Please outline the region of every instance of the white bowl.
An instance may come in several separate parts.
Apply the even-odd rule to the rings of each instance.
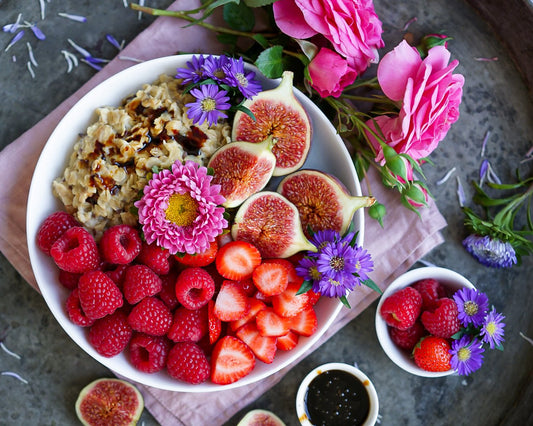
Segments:
[[[321,374],[327,371],[336,370],[340,370],[351,374],[357,378],[363,385],[368,395],[370,403],[370,410],[362,426],[371,426],[375,424],[379,413],[379,402],[377,393],[373,384],[367,376],[360,370],[354,366],[348,364],[334,362],[318,366],[310,372],[306,376],[301,383],[298,390],[296,398],[296,409],[299,420],[302,426],[314,426],[309,420],[306,408],[306,399],[309,386],[312,381]]]
[[[385,291],[381,297],[376,310],[375,323],[376,331],[379,342],[387,355],[395,364],[404,370],[412,374],[424,377],[441,377],[455,374],[455,370],[451,370],[444,372],[432,372],[426,371],[417,366],[408,352],[400,348],[391,340],[387,324],[380,315],[381,306],[386,298],[395,292],[412,284],[420,280],[430,278],[436,279],[445,287],[448,296],[451,296],[454,292],[463,288],[475,288],[473,284],[464,277],[458,273],[449,269],[438,267],[424,267],[411,270],[403,274],[393,281]]]
[[[131,380],[158,388],[175,391],[200,392],[215,391],[243,386],[260,380],[278,371],[300,357],[324,332],[334,320],[343,305],[336,299],[323,298],[316,306],[319,327],[316,333],[308,338],[301,338],[297,348],[287,352],[279,351],[273,364],[265,364],[259,361],[251,374],[233,384],[222,386],[209,383],[191,385],[174,380],[164,372],[153,374],[142,373],[133,367],[123,353],[110,359],[100,356],[87,341],[87,330],[72,324],[65,311],[64,304],[69,293],[57,283],[57,270],[52,260],[39,251],[35,243],[36,234],[40,225],[48,215],[63,208],[52,194],[52,181],[62,174],[79,133],[83,132],[95,119],[95,109],[104,105],[118,106],[124,98],[141,88],[143,84],[154,82],[161,73],[175,74],[176,68],[186,66],[186,62],[191,60],[192,55],[178,55],[160,58],[135,65],[107,79],[79,100],[59,123],[44,147],[34,172],[28,198],[26,223],[28,248],[33,271],[42,294],[52,313],[64,330],[82,349],[111,370]],[[341,180],[352,194],[361,195],[361,189],[352,160],[342,140],[329,120],[311,100],[296,89],[296,95],[308,113],[313,127],[313,140],[304,168],[312,168],[331,173]],[[354,216],[355,229],[359,229],[359,244],[364,242],[364,216],[361,208]],[[275,88],[280,82],[264,78],[254,66],[247,68],[256,71],[256,78],[262,82],[264,89]]]

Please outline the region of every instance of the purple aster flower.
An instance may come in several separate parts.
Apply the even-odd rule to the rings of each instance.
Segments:
[[[479,292],[476,289],[464,288],[454,293],[453,298],[457,305],[459,311],[458,316],[459,319],[466,328],[470,323],[475,327],[482,326],[485,316],[488,311],[488,298],[485,293]]]
[[[517,259],[515,251],[511,244],[489,236],[483,236],[472,234],[464,239],[462,244],[473,257],[485,266],[497,268],[507,268],[517,263]]]
[[[323,276],[318,284],[319,290],[322,294],[331,297],[341,297],[346,295],[347,291],[352,291],[356,285],[360,284],[359,278],[353,275],[357,272],[355,249],[347,244],[332,242],[323,248],[317,259],[317,270]]]
[[[206,119],[209,125],[216,125],[218,118],[227,118],[227,115],[221,111],[230,109],[229,99],[225,90],[221,90],[217,85],[211,84],[206,84],[190,90],[190,94],[196,98],[195,102],[186,104],[189,109],[187,115],[196,124],[202,124]]]
[[[486,317],[484,323],[481,329],[480,334],[482,338],[482,342],[488,343],[491,349],[500,346],[504,340],[504,331],[505,323],[503,323],[503,319],[506,317],[496,312],[494,308],[490,312]]]
[[[205,251],[214,240],[228,224],[223,216],[224,208],[218,206],[226,200],[220,193],[220,186],[211,184],[212,176],[207,174],[207,168],[199,165],[192,161],[188,161],[183,164],[178,160],[172,166],[171,170],[166,169],[156,173],[144,188],[142,198],[134,204],[138,209],[139,219],[147,244],[155,243],[159,246],[168,249],[171,254],[182,253],[194,254]]]
[[[229,62],[229,58],[226,56],[221,56],[215,57],[210,55],[205,59],[204,66],[205,75],[212,78],[216,81],[223,83],[230,84],[228,77],[227,70],[227,65]]]
[[[227,80],[230,86],[238,88],[239,90],[245,98],[251,98],[258,94],[262,89],[262,87],[258,81],[254,79],[255,75],[253,71],[245,72],[243,59],[241,56],[238,60],[231,58],[226,67],[227,75]]]
[[[322,278],[322,274],[318,271],[317,264],[317,258],[313,253],[302,258],[299,262],[296,268],[296,272],[298,276],[302,277],[306,281],[311,281],[315,292],[318,292],[320,287],[319,282]]]
[[[364,281],[369,279],[368,274],[373,271],[374,265],[373,261],[369,252],[358,245],[354,248],[355,254],[355,263],[356,273],[358,274],[360,281]]]
[[[451,362],[451,367],[457,371],[459,375],[467,375],[479,369],[483,362],[483,354],[484,350],[480,341],[476,338],[472,338],[468,335],[464,335],[461,339],[453,341],[450,353],[452,355]]]
[[[322,230],[316,232],[311,238],[312,244],[316,246],[318,250],[318,253],[320,253],[324,247],[328,246],[331,243],[337,242],[341,238],[337,232],[330,230]]]
[[[203,56],[199,55],[192,57],[192,61],[187,61],[187,67],[183,68],[178,68],[177,73],[175,77],[179,79],[183,79],[183,84],[193,83],[197,83],[201,81],[205,77],[204,68],[203,69],[205,60]]]

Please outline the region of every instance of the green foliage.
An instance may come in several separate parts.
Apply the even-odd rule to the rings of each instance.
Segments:
[[[284,47],[280,45],[276,45],[265,50],[260,54],[255,63],[258,69],[268,78],[280,78],[284,70],[284,66],[282,56],[283,48]]]

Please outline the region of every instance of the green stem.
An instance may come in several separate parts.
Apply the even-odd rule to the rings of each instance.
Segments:
[[[526,192],[519,197],[515,199],[505,206],[495,217],[493,222],[500,226],[504,226],[508,228],[510,227],[510,222],[513,216],[513,212],[516,208],[520,206],[523,201],[533,194],[533,183],[527,190]]]
[[[352,95],[345,93],[342,94],[343,98],[352,100],[357,101],[369,102],[376,103],[390,104],[391,102],[388,98],[372,97],[368,97],[362,96]]]

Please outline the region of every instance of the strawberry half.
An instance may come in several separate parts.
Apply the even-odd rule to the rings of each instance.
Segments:
[[[233,383],[249,374],[255,366],[255,358],[253,353],[249,347],[241,340],[232,336],[223,336],[216,344],[213,350],[211,358],[211,382],[223,385]]]
[[[280,294],[287,288],[288,282],[288,273],[287,269],[284,265],[276,263],[263,263],[255,268],[252,275],[253,282],[258,290],[266,296],[272,296]]]
[[[304,310],[295,316],[288,319],[289,323],[290,329],[299,335],[304,336],[311,336],[316,330],[318,326],[317,316],[313,308],[309,308]]]
[[[266,308],[266,304],[257,299],[253,298],[249,298],[249,309],[247,313],[241,318],[237,320],[229,322],[230,330],[234,331],[238,330],[242,326],[247,323],[255,319],[258,313],[262,310]]]
[[[261,261],[261,256],[259,250],[253,245],[247,242],[241,241],[231,241],[220,248],[215,259],[216,267],[221,276],[229,280],[238,281],[250,277],[256,267],[260,265]]]
[[[257,314],[256,319],[256,324],[259,331],[262,336],[273,337],[277,337],[282,336],[288,333],[290,329],[289,326],[289,321],[285,318],[278,315],[271,308],[267,308],[262,310]]]
[[[214,261],[218,251],[218,244],[217,240],[213,240],[210,244],[207,250],[203,252],[194,254],[188,254],[186,253],[182,255],[180,254],[174,256],[177,261],[181,264],[192,267],[201,267],[206,266],[210,264]]]
[[[248,345],[257,358],[263,362],[269,364],[273,362],[277,348],[276,343],[276,338],[274,337],[262,336],[254,322],[251,322],[246,324],[237,330],[236,336]]]
[[[215,302],[212,300],[208,300],[208,325],[209,339],[210,345],[217,341],[221,334],[221,322],[219,318],[214,314],[214,308]]]
[[[234,282],[228,280],[223,282],[215,301],[214,314],[222,321],[234,321],[243,317],[250,310],[249,299],[241,286]]]
[[[296,293],[300,290],[300,283],[290,283],[284,292],[278,295],[272,297],[272,305],[275,312],[279,315],[285,317],[291,317],[297,315],[309,306],[309,296],[305,293],[297,295]]]
[[[294,349],[298,343],[299,339],[299,335],[291,331],[288,332],[288,333],[283,336],[278,337],[277,340],[276,344],[278,349],[282,350],[287,351]]]

